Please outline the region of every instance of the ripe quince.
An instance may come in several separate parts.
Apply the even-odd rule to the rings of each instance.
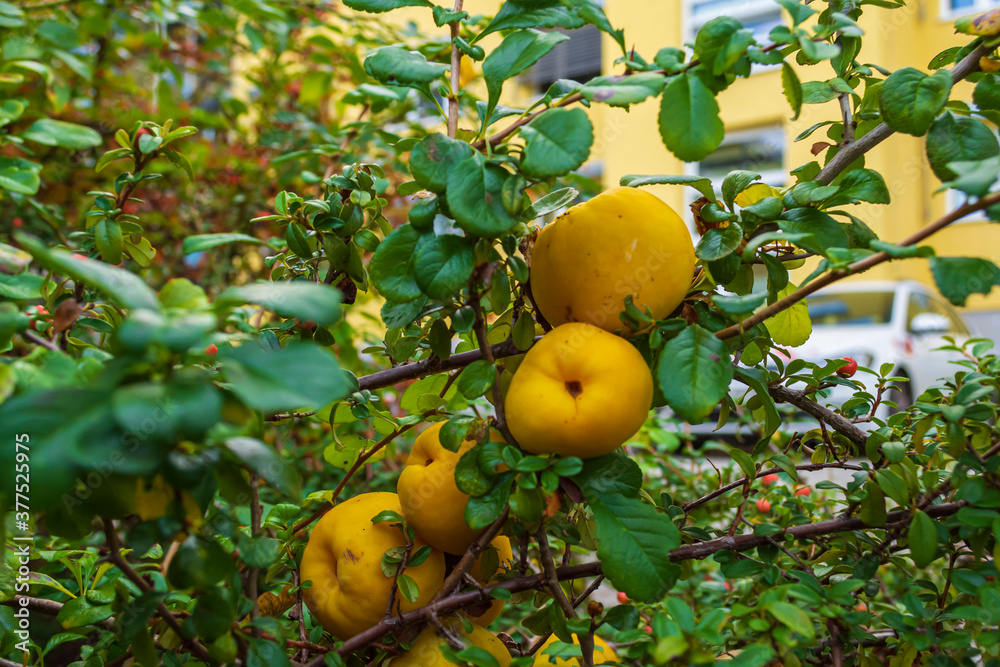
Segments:
[[[497,567],[491,571],[483,572],[485,552],[479,556],[470,569],[470,575],[476,579],[480,584],[487,585],[499,580],[497,576],[513,568],[513,554],[509,538],[500,534],[489,544],[495,551],[497,559]],[[498,617],[504,608],[505,602],[495,598],[488,609],[479,616],[470,616],[475,623],[486,628]],[[493,560],[491,556],[485,560]]]
[[[557,658],[544,654],[545,649],[554,642],[561,641],[553,634],[535,654],[533,667],[579,667],[581,663],[581,658]],[[617,662],[617,657],[607,642],[595,634],[594,643],[593,664],[598,665]],[[574,644],[579,644],[579,638],[573,635]]]
[[[474,440],[465,440],[457,452],[448,451],[441,443],[439,437],[443,422],[432,425],[417,437],[397,485],[397,490],[404,517],[420,537],[437,549],[454,554],[462,554],[481,532],[471,529],[465,521],[465,510],[469,497],[458,489],[455,480],[455,468],[461,456],[475,445]]]
[[[618,186],[572,208],[541,229],[532,252],[530,277],[533,299],[543,315],[554,326],[570,322],[587,322],[611,332],[630,333],[620,319],[628,295],[633,295],[633,303],[642,311],[647,306],[655,319],[662,319],[678,307],[691,286],[695,264],[695,254],[689,231],[679,215],[655,195],[639,189]]]
[[[613,451],[636,433],[645,421],[652,402],[653,382],[651,371],[639,351],[626,340],[589,324],[570,323],[556,327],[529,350],[510,383],[505,402],[507,425],[521,447],[532,453],[556,453],[586,458],[601,456]]]
[[[300,564],[301,581],[312,581],[312,586],[304,591],[303,598],[310,610],[322,626],[336,637],[346,639],[378,623],[384,616],[394,580],[382,573],[381,560],[387,550],[405,546],[404,536],[396,526],[389,522],[372,524],[372,518],[386,510],[402,513],[398,497],[395,493],[365,493],[340,503],[323,516],[312,530]],[[404,573],[415,581],[419,589],[418,599],[412,604],[397,594],[401,609],[405,612],[427,604],[443,582],[445,567],[443,552],[432,548],[429,557],[419,566],[406,568]],[[414,551],[425,544],[418,537]]]
[[[455,667],[454,663],[447,660],[441,652],[441,645],[448,642],[443,636],[439,635],[437,629],[431,626],[422,632],[413,643],[409,651],[391,660],[386,667]],[[446,626],[456,634],[461,636],[468,646],[475,646],[485,650],[495,658],[500,667],[510,667],[511,657],[505,645],[494,635],[482,627],[474,625],[470,633],[465,633],[460,623],[453,619],[445,622]]]

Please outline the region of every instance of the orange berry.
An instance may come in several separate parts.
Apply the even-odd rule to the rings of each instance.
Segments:
[[[628,602],[628,597],[626,593],[622,592],[618,592],[617,595],[617,599],[620,604],[624,604]]]
[[[644,628],[644,632],[648,634],[652,634],[653,632],[653,630],[651,626],[650,625],[646,625]]]
[[[771,508],[771,504],[768,500],[764,498],[760,498],[755,503],[757,510],[762,513],[768,513]]]
[[[204,352],[206,355],[213,356],[218,353],[218,348],[216,344],[210,344],[205,348]]]
[[[762,477],[761,480],[762,485],[769,486],[778,482],[779,480],[779,476],[773,472]]]
[[[796,496],[811,496],[811,487],[807,486],[802,486],[798,488],[794,492]]]

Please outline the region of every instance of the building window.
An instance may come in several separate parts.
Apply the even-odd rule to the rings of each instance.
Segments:
[[[995,0],[941,0],[941,14],[943,19],[951,19],[959,16],[988,11],[996,7]]]
[[[768,43],[768,35],[772,29],[782,24],[781,7],[772,0],[685,0],[686,18],[685,22],[688,41],[693,41],[701,27],[711,19],[721,16],[729,16],[738,20],[747,28],[752,30],[757,41],[761,43]]]
[[[554,82],[560,79],[570,79],[582,83],[602,74],[602,34],[594,25],[587,25],[577,30],[563,31],[570,39],[556,45],[551,52],[538,61],[524,76],[524,80],[540,95],[545,93]]]

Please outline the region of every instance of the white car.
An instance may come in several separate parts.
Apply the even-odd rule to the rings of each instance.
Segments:
[[[961,358],[961,354],[935,349],[948,344],[944,337],[952,337],[959,345],[970,337],[969,329],[957,311],[931,289],[915,281],[843,283],[821,290],[807,299],[813,330],[810,339],[800,347],[790,349],[792,356],[821,364],[826,360],[852,356],[859,365],[878,372],[882,364],[892,363],[895,367],[890,375],[908,378],[910,382],[900,383],[900,391],[886,396],[904,409],[918,396],[941,378],[952,376],[960,368],[951,362]],[[716,432],[712,418],[704,423],[690,426],[690,433],[702,437],[752,435],[745,425],[741,427],[735,418]],[[835,386],[820,401],[825,404],[840,405],[854,393],[847,387]],[[873,376],[859,372],[852,379],[862,381],[874,393]],[[730,393],[735,397],[741,396],[748,390],[744,384],[734,381]],[[889,415],[889,406],[882,405],[876,415],[883,419]],[[802,430],[795,416],[795,430]]]

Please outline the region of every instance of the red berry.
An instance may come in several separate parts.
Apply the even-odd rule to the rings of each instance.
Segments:
[[[72,258],[84,261],[89,261],[89,257],[86,256],[79,253],[73,253],[71,256]]]
[[[858,368],[857,361],[851,357],[843,357],[842,359],[848,362],[846,365],[837,370],[837,375],[844,378],[850,378],[855,374]]]
[[[724,588],[727,592],[732,590],[732,586],[730,582],[726,581],[724,583]]]
[[[773,472],[762,477],[761,480],[762,485],[767,486],[779,482],[779,476]]]
[[[617,599],[620,604],[626,604],[628,601],[628,597],[626,593],[622,592],[618,592],[617,595]]]
[[[204,352],[206,355],[213,356],[218,353],[218,348],[216,344],[210,344],[205,348]]]
[[[12,221],[12,224],[15,228],[19,228],[23,226],[23,219],[19,217],[15,217]]]
[[[796,496],[811,496],[811,487],[807,486],[803,486],[798,488],[794,492]]]
[[[316,326],[315,322],[309,321],[303,321],[296,319],[296,323],[299,328],[303,330],[315,330]]]
[[[768,513],[771,508],[771,504],[768,500],[764,498],[760,498],[755,503],[757,510],[762,513]]]
[[[651,626],[650,625],[646,625],[644,628],[644,632],[648,634],[652,634],[653,632],[653,630]]]

